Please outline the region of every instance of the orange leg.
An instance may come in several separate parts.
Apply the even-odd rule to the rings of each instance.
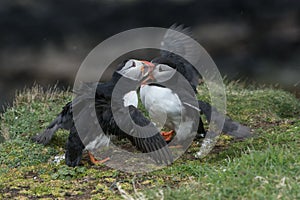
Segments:
[[[88,154],[92,163],[96,165],[99,164],[101,164],[109,160],[111,158],[108,157],[102,160],[98,160],[93,156],[91,152],[88,151]]]
[[[167,132],[166,131],[162,131],[161,134],[164,138],[166,142],[167,141],[170,141],[171,140],[173,135],[175,132],[176,131],[172,130]]]

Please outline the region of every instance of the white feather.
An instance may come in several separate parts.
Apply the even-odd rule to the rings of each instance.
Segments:
[[[90,151],[105,147],[109,146],[110,141],[110,137],[109,137],[104,134],[101,134],[99,135],[93,140],[86,145],[85,149]]]
[[[142,85],[140,91],[141,100],[143,104],[149,113],[150,117],[159,129],[160,129],[164,126],[174,130],[178,129],[178,125],[180,124],[181,120],[181,114],[183,111],[182,109],[183,107],[179,97],[168,88],[161,87],[157,86]]]
[[[138,106],[138,99],[137,92],[135,91],[132,91],[128,92],[128,93],[124,95],[123,99],[124,103],[124,106],[127,107],[131,105],[137,108]]]

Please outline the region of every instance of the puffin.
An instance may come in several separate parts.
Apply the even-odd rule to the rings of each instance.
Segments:
[[[167,128],[171,131],[162,131],[161,133],[167,142],[171,141],[174,134],[176,133],[175,139],[177,143],[183,143],[197,134],[202,134],[203,138],[205,134],[205,130],[200,115],[200,110],[198,107],[198,102],[196,98],[194,90],[182,74],[170,66],[172,63],[167,64],[159,63],[161,64],[155,63],[155,67],[151,75],[151,79],[148,78],[140,87],[140,91],[139,92],[141,101],[145,108],[148,112],[151,119],[160,131],[164,128]],[[148,82],[148,80],[152,80],[152,82]]]
[[[112,135],[119,139],[126,138],[141,152],[148,153],[155,162],[161,164],[171,164],[173,160],[172,152],[170,151],[166,142],[160,133],[152,122],[144,116],[142,112],[137,107],[137,102],[135,91],[140,84],[143,78],[147,77],[153,68],[153,64],[149,62],[132,59],[125,61],[119,65],[118,69],[114,72],[110,81],[103,83],[88,83],[82,82],[75,92],[75,98],[64,106],[61,112],[49,125],[43,132],[33,137],[33,141],[46,145],[48,144],[55,133],[59,129],[65,129],[70,131],[66,145],[65,160],[67,165],[73,167],[79,165],[82,157],[82,153],[84,149],[88,150],[91,161],[96,164],[107,161],[109,158],[100,161],[95,158],[91,152],[97,148],[109,146]],[[96,87],[96,92],[92,89]],[[78,133],[85,133],[84,135],[80,134]]]
[[[183,35],[169,30],[173,30],[182,33],[192,38],[192,34],[189,28],[186,28],[182,25],[174,25],[166,32],[160,46],[164,49],[168,49],[171,51],[163,50],[160,51],[160,55],[150,61],[156,66],[154,70],[141,87],[140,90],[140,94],[142,102],[149,113],[151,119],[153,119],[155,124],[159,124],[159,128],[164,126],[172,130],[167,132],[163,131],[161,133],[167,141],[170,141],[176,131],[180,122],[181,115],[188,112],[187,110],[197,111],[201,114],[204,114],[208,122],[211,123],[211,113],[213,112],[219,118],[225,118],[225,122],[222,131],[227,134],[239,139],[250,137],[252,135],[248,127],[244,126],[219,112],[207,102],[197,99],[198,105],[192,105],[188,102],[196,98],[197,88],[201,76],[191,63],[179,55],[184,55],[184,57],[195,56],[194,53],[193,46]],[[197,138],[201,138],[205,137],[206,133],[201,116],[199,115],[197,133]],[[164,121],[165,125],[161,125],[159,121],[159,117],[163,112],[167,119],[161,120],[160,121]],[[192,89],[188,88],[187,84],[183,84],[182,76],[186,80]],[[153,83],[146,83],[150,81]]]
[[[162,63],[155,63],[156,66],[152,73],[151,79],[155,81],[151,82],[153,83],[143,84],[140,89],[140,94],[141,100],[146,109],[149,113],[150,117],[156,125],[159,124],[158,128],[166,127],[172,131],[170,131],[161,133],[167,141],[171,140],[174,134],[178,132],[179,128],[178,126],[182,123],[182,115],[186,115],[194,112],[192,120],[193,126],[196,126],[195,116],[199,118],[197,129],[197,138],[201,138],[205,137],[206,131],[203,125],[200,114],[204,114],[209,123],[211,120],[212,111],[218,118],[225,118],[224,126],[221,131],[237,139],[244,139],[252,136],[249,127],[244,126],[221,113],[215,108],[208,103],[201,100],[197,100],[192,85],[188,88],[186,84],[192,84],[183,75],[176,70],[176,65],[173,63],[166,60],[160,62]],[[185,139],[192,135],[185,135],[184,137],[180,136],[179,139]],[[191,102],[196,99],[197,104]],[[188,83],[184,83],[185,80]],[[164,116],[163,120],[161,116]]]

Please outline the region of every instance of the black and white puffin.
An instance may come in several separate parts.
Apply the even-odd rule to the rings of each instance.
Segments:
[[[60,128],[70,130],[70,132],[66,146],[65,160],[68,166],[75,166],[79,165],[82,155],[83,149],[92,150],[98,147],[109,145],[110,140],[110,136],[114,135],[123,138],[129,139],[134,146],[140,151],[148,153],[156,162],[169,164],[173,162],[172,154],[168,148],[167,143],[156,128],[137,108],[136,96],[134,92],[143,78],[144,78],[154,65],[146,61],[135,60],[131,59],[121,64],[118,70],[114,72],[111,81],[104,83],[83,83],[75,93],[76,97],[64,107],[62,111],[54,121],[47,127],[45,131],[33,138],[34,141],[43,144],[48,144],[55,132]],[[115,115],[116,113],[121,115],[125,113],[129,113],[129,117],[122,118],[122,120],[117,119]],[[116,88],[116,86],[120,80],[123,87]],[[97,162],[90,153],[91,162]],[[91,115],[94,108],[96,112],[96,117]],[[87,134],[84,136],[77,134],[86,131]],[[144,127],[147,126],[146,130],[135,127]],[[96,86],[96,93],[91,89]],[[99,131],[97,124],[101,127]],[[120,123],[123,127],[119,127]],[[117,96],[113,97],[114,93]]]
[[[174,133],[176,133],[176,140],[180,143],[185,140],[195,136],[196,133],[205,135],[205,131],[199,112],[198,103],[193,89],[188,81],[179,73],[173,68],[168,65],[174,65],[171,63],[159,63],[161,64],[155,63],[156,66],[152,73],[152,78],[156,82],[141,85],[140,90],[140,96],[143,104],[148,112],[151,119],[160,130],[165,127],[171,130],[167,132],[163,131],[161,133],[167,141],[170,141]]]
[[[170,49],[170,51],[162,50],[160,56],[150,61],[156,65],[156,67],[151,75],[154,75],[147,79],[154,79],[157,83],[145,84],[140,88],[140,94],[142,102],[145,106],[154,122],[159,124],[155,119],[159,120],[160,113],[164,113],[167,118],[164,125],[172,130],[168,132],[162,132],[162,135],[168,140],[170,140],[174,132],[173,130],[178,130],[178,124],[180,124],[180,116],[183,110],[189,109],[201,111],[199,112],[205,115],[209,123],[211,119],[211,113],[213,112],[220,118],[225,118],[225,122],[222,131],[227,134],[239,138],[246,138],[251,136],[250,129],[234,121],[220,113],[208,103],[198,100],[198,106],[191,105],[187,102],[196,97],[194,95],[198,93],[197,88],[199,81],[200,75],[196,69],[186,60],[177,54],[188,56],[193,56],[193,49],[192,47],[182,34],[178,34],[173,31],[167,31],[161,45],[165,48]],[[183,33],[187,35],[191,35],[190,30],[181,26],[172,26],[170,29]],[[200,116],[197,131],[199,137],[204,137],[206,133]],[[193,91],[189,90],[184,84],[179,83],[178,76],[176,72],[178,72],[183,76],[193,89]]]
[[[152,73],[155,83],[145,84],[141,86],[140,91],[141,100],[154,123],[158,124],[158,128],[164,126],[172,130],[168,132],[162,132],[162,134],[168,142],[171,139],[173,134],[179,130],[178,125],[182,123],[182,115],[193,112],[199,112],[204,114],[210,123],[212,112],[219,117],[216,118],[225,118],[224,125],[222,131],[226,134],[230,135],[238,139],[246,138],[252,136],[249,128],[231,119],[227,116],[225,116],[220,113],[213,107],[210,104],[200,100],[197,100],[198,106],[190,100],[196,98],[193,90],[188,88],[178,73],[173,63],[165,62],[157,64]],[[199,119],[197,131],[199,137],[204,137],[206,133],[200,115],[198,115]],[[194,117],[197,115],[194,113]]]

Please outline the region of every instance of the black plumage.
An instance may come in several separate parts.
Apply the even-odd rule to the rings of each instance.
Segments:
[[[194,95],[198,93],[197,88],[199,81],[200,76],[199,72],[195,69],[193,65],[184,58],[178,55],[179,54],[185,57],[190,58],[198,55],[194,55],[195,50],[193,48],[193,44],[191,44],[187,38],[192,35],[188,28],[183,28],[182,24],[179,26],[173,25],[170,29],[174,31],[167,31],[164,37],[164,41],[162,43],[162,47],[171,51],[162,50],[159,57],[154,58],[151,62],[157,65],[166,65],[174,69],[182,75],[194,90],[193,92],[189,90],[185,84],[175,84],[179,82],[178,77],[173,77],[167,81],[173,80],[173,83],[158,83],[152,84],[153,87],[162,86],[165,84],[175,93],[177,93],[182,102],[188,102],[190,98],[195,98]],[[215,120],[225,118],[225,122],[222,131],[227,134],[233,136],[237,138],[246,138],[252,136],[248,127],[244,126],[221,113],[217,111],[217,109],[213,107],[208,103],[198,99],[198,104],[201,114],[204,114],[208,121],[211,122],[211,115],[214,111]],[[202,137],[206,134],[201,117],[200,116],[198,127],[198,136]],[[179,32],[180,33],[173,32],[175,31]],[[157,79],[159,77],[153,77]],[[181,33],[186,35],[179,34]]]
[[[122,76],[124,72],[124,62],[119,69],[113,73],[113,77],[109,82],[103,83],[82,83],[78,90],[75,92],[76,96],[73,101],[68,103],[63,109],[56,119],[47,127],[45,131],[33,138],[33,140],[39,143],[46,144],[50,141],[56,131],[60,128],[70,130],[70,132],[66,146],[66,152],[65,156],[66,164],[70,166],[77,166],[80,162],[83,150],[88,147],[92,149],[109,144],[110,140],[110,135],[114,135],[120,138],[128,138],[137,149],[150,155],[157,163],[164,163],[168,164],[173,162],[173,158],[171,153],[168,148],[166,143],[154,125],[135,107],[131,105],[125,108],[123,100],[124,95],[130,91],[136,90],[140,80],[130,79],[130,74],[126,73],[126,77]],[[120,81],[123,87],[115,87]],[[94,108],[96,112],[96,116],[92,116]],[[122,115],[119,119],[113,114]],[[96,87],[96,93],[94,93],[93,87]],[[86,134],[79,136],[78,132]],[[101,128],[99,130],[98,122]],[[128,112],[131,117],[128,117]],[[137,67],[135,65],[131,67]],[[134,122],[133,124],[131,118]],[[138,125],[137,127],[134,123]]]

